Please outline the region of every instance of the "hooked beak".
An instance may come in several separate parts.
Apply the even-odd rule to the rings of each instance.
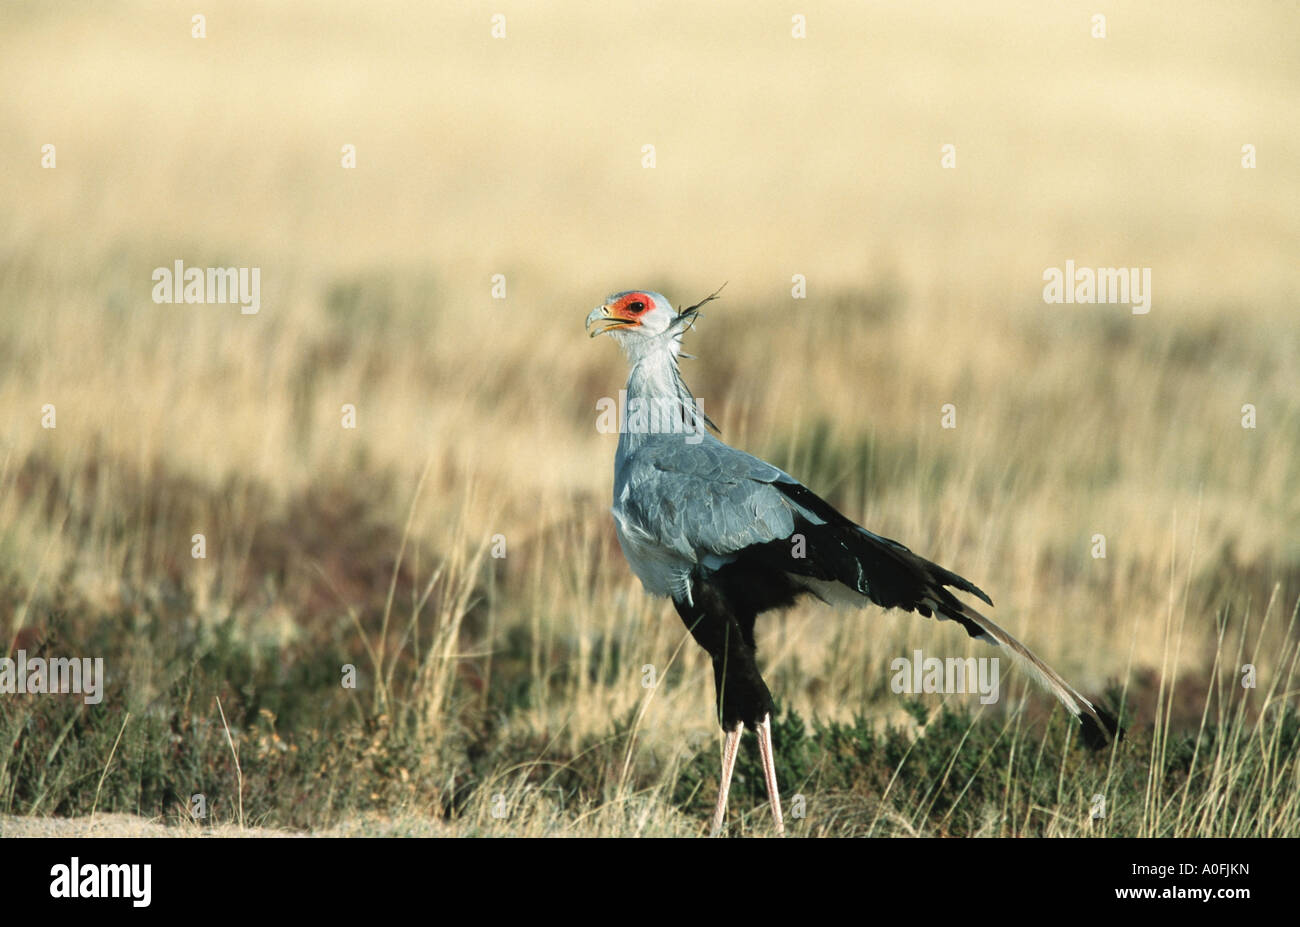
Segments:
[[[586,318],[585,328],[589,331],[589,338],[621,328],[626,327],[634,323],[628,320],[609,316],[609,309],[607,305],[602,305],[592,310]],[[604,323],[603,325],[599,325],[593,330],[592,326],[597,323]]]

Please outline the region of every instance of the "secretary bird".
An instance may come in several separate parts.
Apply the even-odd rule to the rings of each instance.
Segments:
[[[715,294],[680,312],[659,292],[636,290],[612,294],[585,319],[590,335],[611,334],[632,366],[626,389],[627,422],[621,425],[615,460],[612,511],[620,544],[631,569],[651,595],[670,597],[693,638],[711,655],[719,717],[725,735],[719,793],[710,834],[720,833],[741,735],[746,725],[756,732],[776,834],[784,832],[771,735],[772,697],[757,667],[754,628],[759,613],[788,606],[805,592],[822,600],[902,609],[959,623],[969,635],[1004,649],[1059,700],[1081,724],[1083,740],[1096,750],[1117,734],[1117,719],[1084,697],[1010,634],[948,590],[969,593],[991,606],[991,598],[968,580],[919,556],[901,544],[860,527],[787,473],[749,454],[732,448],[707,431],[712,426],[679,374],[682,337]]]

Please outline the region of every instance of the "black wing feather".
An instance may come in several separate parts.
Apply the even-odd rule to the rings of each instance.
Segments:
[[[972,636],[1006,649],[1069,709],[1081,724],[1083,740],[1095,750],[1123,735],[1113,714],[1088,700],[1004,629],[952,595],[950,588],[973,594],[992,607],[991,598],[970,581],[914,553],[900,543],[864,530],[800,483],[777,482],[772,484],[800,507],[825,522],[817,525],[798,515],[792,537],[744,547],[731,569],[743,569],[747,594],[768,599],[772,608],[794,598],[790,589],[782,588],[779,596],[767,588],[776,577],[791,575],[841,583],[883,608],[898,608],[957,622]],[[795,556],[794,535],[803,535],[803,556]]]
[[[806,487],[797,483],[778,482],[773,485],[794,502],[824,521],[823,525],[815,525],[802,518],[796,520],[796,532],[805,536],[807,557],[791,557],[792,546],[788,540],[757,546],[769,548],[761,554],[782,556],[781,569],[819,579],[840,581],[882,607],[916,611],[928,617],[932,614],[927,600],[959,610],[960,603],[945,586],[975,595],[990,606],[994,603],[984,591],[968,580],[914,553],[897,541],[877,535],[860,527]],[[973,637],[982,633],[968,626]]]

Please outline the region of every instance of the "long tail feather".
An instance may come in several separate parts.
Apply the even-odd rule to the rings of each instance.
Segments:
[[[993,621],[966,604],[961,603],[961,617],[978,626],[984,632],[980,636],[987,641],[1003,648],[1045,688],[1059,699],[1081,724],[1083,741],[1092,749],[1102,749],[1112,740],[1123,737],[1116,718],[1106,710],[1097,706],[1075,689],[1024,645]],[[937,610],[942,614],[948,610],[941,605]]]
[[[954,595],[950,589],[966,592],[992,606],[991,598],[969,580],[918,555],[900,543],[861,528],[799,483],[776,483],[777,487],[802,509],[823,522],[818,525],[801,516],[796,518],[796,532],[805,542],[804,557],[792,557],[789,539],[751,546],[742,553],[760,564],[801,577],[806,590],[828,601],[837,600],[836,586],[848,592],[859,605],[869,601],[884,608],[897,608],[960,623],[970,635],[1003,648],[1045,688],[1058,698],[1081,724],[1084,743],[1096,750],[1123,736],[1115,716],[1086,698],[1008,632]]]

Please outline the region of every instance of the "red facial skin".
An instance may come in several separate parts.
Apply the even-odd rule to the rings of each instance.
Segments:
[[[625,321],[630,326],[638,326],[642,323],[638,319],[654,305],[653,300],[647,295],[643,293],[629,293],[608,307],[610,317]],[[634,310],[630,307],[637,302],[642,303],[642,309]]]

